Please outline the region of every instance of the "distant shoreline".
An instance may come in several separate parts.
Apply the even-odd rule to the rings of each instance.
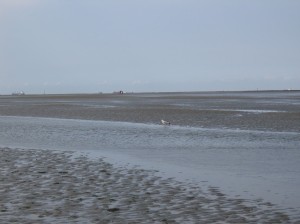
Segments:
[[[128,92],[124,91],[124,94],[124,96],[125,95],[146,94],[197,94],[206,93],[204,94],[213,93],[257,93],[278,92],[300,92],[300,88],[295,90],[223,90],[199,91],[165,91],[141,92]],[[77,93],[73,92],[75,93],[31,93],[22,95],[10,94],[0,94],[0,96],[24,97],[27,96],[72,96],[85,95],[89,96],[93,95],[97,96],[102,95],[123,95],[123,94],[119,94],[118,92],[111,92],[87,93],[81,92],[83,93]]]

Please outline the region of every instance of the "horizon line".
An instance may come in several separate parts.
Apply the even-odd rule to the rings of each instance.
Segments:
[[[87,92],[59,93],[31,93],[27,94],[23,91],[19,92],[14,92],[10,94],[0,94],[0,96],[32,96],[53,95],[115,95],[142,94],[161,94],[182,93],[214,93],[235,92],[295,92],[300,91],[300,89],[260,89],[262,90],[256,89],[258,90],[206,90],[200,91],[202,90],[192,91],[136,91],[138,92],[130,91],[122,91],[124,90],[109,92]]]

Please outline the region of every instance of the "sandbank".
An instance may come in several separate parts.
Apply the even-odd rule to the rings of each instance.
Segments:
[[[0,148],[0,223],[7,223],[287,223],[291,222],[289,216],[282,211],[277,210],[272,204],[261,200],[251,201],[247,200],[230,198],[221,192],[218,188],[210,187],[208,191],[203,191],[199,186],[170,179],[159,177],[155,171],[131,168],[126,166],[117,167],[107,162],[102,158],[91,158],[78,152],[47,150],[23,149]]]

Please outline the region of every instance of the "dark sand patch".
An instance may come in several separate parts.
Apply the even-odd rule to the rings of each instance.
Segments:
[[[217,188],[211,187],[208,192],[204,192],[197,186],[168,179],[161,178],[155,175],[155,171],[150,171],[138,169],[130,169],[126,167],[115,167],[101,159],[92,159],[70,152],[42,150],[29,150],[2,148],[0,152],[0,223],[7,223],[134,223],[289,223],[290,219],[284,211],[279,211],[271,204],[261,201],[248,201],[240,199],[230,199]]]

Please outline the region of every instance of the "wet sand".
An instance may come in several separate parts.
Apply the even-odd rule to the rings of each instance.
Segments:
[[[294,216],[290,216],[289,208],[283,209],[261,199],[246,200],[237,198],[232,198],[224,194],[221,189],[212,186],[207,189],[201,189],[199,185],[159,177],[157,172],[149,170],[134,169],[130,166],[115,167],[102,158],[91,159],[78,153],[65,151],[29,150],[4,148],[0,146],[0,223],[296,223],[300,223],[299,212],[292,208]],[[202,127],[207,128],[224,128],[248,130],[255,130],[300,133],[300,114],[299,93],[287,93],[217,93],[187,94],[182,93],[174,94],[126,94],[122,95],[106,94],[7,96],[0,96],[0,116],[22,116],[111,121],[123,121],[156,124],[162,119],[170,120],[173,125]]]
[[[289,216],[271,204],[260,200],[253,201],[229,198],[216,188],[210,187],[208,191],[204,191],[196,185],[176,181],[172,179],[165,179],[157,176],[155,171],[150,171],[125,167],[116,167],[106,162],[101,158],[90,158],[77,152],[45,150],[31,150],[0,148],[0,223],[7,223],[290,223]]]
[[[152,123],[157,124],[162,119],[170,121],[173,125],[202,127],[209,128],[227,128],[253,130],[292,131],[300,132],[300,91],[281,92],[277,92],[219,92],[197,93],[186,93],[126,94],[122,95],[114,94],[90,94],[56,95],[36,95],[14,96],[0,96],[0,115],[7,116],[22,116],[45,117],[75,119],[117,121],[121,121],[141,123]]]

